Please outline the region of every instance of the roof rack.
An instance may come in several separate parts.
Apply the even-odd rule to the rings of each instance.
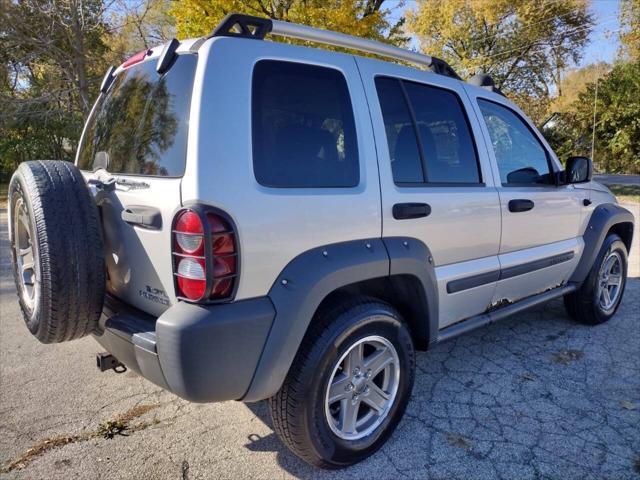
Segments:
[[[503,96],[506,97],[502,91],[497,87],[496,87],[493,79],[490,75],[483,73],[476,74],[468,80],[468,84],[483,88]]]
[[[267,34],[298,39],[320,43],[356,50],[421,65],[430,68],[433,72],[461,80],[454,70],[445,61],[438,58],[396,47],[376,41],[361,38],[337,32],[320,29],[304,25],[240,14],[228,14],[220,23],[206,38],[221,36],[248,38],[263,40]]]

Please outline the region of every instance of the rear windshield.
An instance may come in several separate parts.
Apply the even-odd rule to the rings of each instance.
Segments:
[[[112,173],[158,176],[183,176],[185,166],[189,111],[193,81],[197,60],[194,54],[179,55],[175,63],[167,73],[161,76],[156,73],[156,61],[151,60],[131,67],[118,75],[107,93],[101,96],[89,120],[79,150],[78,165],[79,169],[92,171],[103,168]]]

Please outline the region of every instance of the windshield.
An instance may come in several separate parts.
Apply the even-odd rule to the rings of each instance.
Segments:
[[[156,73],[156,61],[148,61],[131,67],[119,74],[106,94],[101,95],[89,120],[79,150],[78,167],[83,170],[94,171],[101,167],[112,173],[174,177],[183,175],[185,166],[189,111],[193,81],[197,60],[196,55],[180,55],[170,70],[162,76]]]

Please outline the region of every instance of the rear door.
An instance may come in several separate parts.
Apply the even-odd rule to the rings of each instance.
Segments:
[[[517,108],[503,98],[476,88],[469,88],[469,93],[477,109],[494,164],[495,180],[500,198],[502,219],[502,234],[499,257],[502,272],[492,302],[505,300],[512,301],[544,291],[566,281],[579,259],[583,246],[579,230],[584,192],[571,185],[556,185],[554,177],[560,168],[551,150],[536,129]]]
[[[383,209],[383,237],[400,236],[417,238],[427,245],[432,254],[438,283],[440,328],[485,311],[491,303],[499,269],[497,256],[500,238],[500,217],[499,202],[477,118],[466,113],[470,107],[461,82],[447,77],[368,59],[357,58],[370,107],[378,155]],[[401,211],[409,204],[421,204],[427,209],[420,218],[406,218]]]
[[[191,54],[181,54],[165,75],[157,75],[155,57],[120,71],[108,91],[100,96],[85,127],[77,156],[76,163],[88,180],[112,182],[112,191],[99,193],[99,206],[103,222],[108,292],[126,302],[151,314],[159,315],[175,300],[174,295],[170,237],[173,214],[181,206],[181,179],[185,169],[190,102],[197,57]]]

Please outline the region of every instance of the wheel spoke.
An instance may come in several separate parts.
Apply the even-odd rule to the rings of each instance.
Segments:
[[[607,273],[611,272],[612,269],[614,265],[617,261],[617,258],[614,256],[612,256],[608,258],[605,264],[604,271]]]
[[[16,267],[20,282],[19,294],[27,309],[32,310],[38,291],[36,287],[38,282],[36,268],[34,249],[32,242],[32,230],[31,225],[26,207],[22,198],[19,198],[15,205],[15,213],[12,219],[15,235],[13,246],[16,257]]]
[[[329,389],[328,402],[330,405],[338,401],[351,396],[351,393],[346,389],[350,382],[350,378],[347,374],[342,373],[334,379]]]
[[[362,438],[376,430],[384,421],[396,399],[400,374],[400,361],[394,346],[390,341],[383,337],[372,335],[352,343],[335,363],[332,373],[326,385],[326,397],[324,409],[328,425],[335,435],[342,439],[353,440]],[[361,409],[364,404],[366,408]]]
[[[33,270],[34,268],[34,262],[32,261],[30,262],[26,262],[22,264],[21,270],[23,274],[30,270]]]
[[[340,430],[345,433],[350,434],[356,434],[356,426],[359,408],[360,406],[360,400],[353,402],[350,398],[342,400],[340,414]]]
[[[385,346],[366,358],[364,365],[365,370],[371,370],[371,378],[375,377],[380,371],[393,362],[393,357],[390,351]]]
[[[622,276],[619,274],[610,274],[608,278],[608,285],[611,286],[616,286],[620,285],[622,280]]]
[[[22,223],[23,227],[28,231],[30,230],[28,217],[24,208],[21,208],[18,217],[19,222]]]
[[[389,395],[374,383],[372,381],[369,386],[369,393],[364,396],[361,400],[364,402],[375,410],[379,415],[383,413],[389,399]]]
[[[610,305],[611,301],[610,292],[608,288],[608,287],[605,286],[603,289],[604,304],[606,308],[607,307]]]
[[[361,343],[354,347],[348,355],[345,360],[345,364],[344,371],[349,375],[353,373],[356,368],[362,368],[363,360],[363,355],[364,345],[365,344]]]

